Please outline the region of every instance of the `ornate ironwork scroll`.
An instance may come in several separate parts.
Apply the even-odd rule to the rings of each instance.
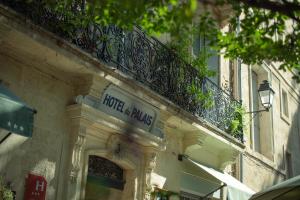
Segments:
[[[22,14],[33,22],[54,33],[77,46],[111,67],[116,68],[137,80],[156,92],[170,100],[180,107],[193,114],[202,118],[222,130],[229,133],[229,127],[231,122],[234,117],[235,107],[241,103],[236,101],[228,94],[207,78],[199,78],[199,74],[197,70],[178,56],[174,51],[169,49],[155,38],[146,36],[144,32],[137,28],[130,32],[126,32],[115,26],[101,26],[94,23],[84,27],[76,26],[69,23],[68,17],[47,8],[39,1],[29,4],[23,3],[26,1],[6,0],[0,0],[4,4],[9,6]],[[188,91],[188,86],[194,84],[204,92],[210,91],[212,107],[207,108],[203,103],[197,101],[195,96]],[[73,9],[75,13],[80,12],[84,12],[84,1],[74,1]],[[242,129],[239,134],[233,135],[242,141]],[[62,28],[61,24],[67,24],[69,28],[68,32]]]
[[[123,169],[121,168],[116,164],[104,158],[99,157],[97,156],[91,155],[89,157],[88,172],[87,181],[95,184],[100,185],[111,188],[120,189],[118,190],[123,190],[124,188],[125,181],[123,179]]]
[[[99,177],[103,177],[119,181],[123,181],[123,169],[114,163],[104,158],[99,157],[94,155],[90,155],[92,156],[89,156],[88,170],[88,174],[92,176]]]
[[[99,176],[108,178],[116,180],[123,181],[123,169],[114,163],[104,158],[103,158],[96,156],[89,156],[89,163],[88,174],[94,176]]]

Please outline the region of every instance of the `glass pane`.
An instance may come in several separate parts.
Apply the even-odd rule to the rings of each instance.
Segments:
[[[200,37],[200,35],[196,35],[195,37],[194,35],[193,50],[193,55],[195,56],[199,56],[200,52],[205,50],[206,51],[210,54],[212,54],[212,55],[208,60],[207,62],[208,68],[209,69],[215,72],[215,76],[211,77],[207,77],[216,84],[219,85],[219,57],[216,51],[212,50],[213,49],[209,47],[209,42],[207,39],[203,38]]]
[[[208,69],[209,69],[215,72],[215,76],[211,77],[208,78],[213,81],[215,84],[219,85],[219,56],[217,52],[208,46],[209,42],[210,41],[206,41],[206,45],[207,51],[211,54],[213,55],[208,59]]]
[[[287,152],[286,153],[286,157],[287,171],[287,176],[288,178],[292,178],[293,176],[292,160],[292,156],[291,153]]]
[[[288,117],[289,114],[288,109],[288,101],[287,94],[283,89],[282,94],[282,111],[284,115]]]
[[[260,94],[261,101],[263,105],[265,108],[269,108],[270,104],[270,91],[268,90],[266,91],[261,91],[259,92]]]

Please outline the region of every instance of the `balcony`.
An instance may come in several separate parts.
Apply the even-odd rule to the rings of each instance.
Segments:
[[[146,36],[144,32],[137,28],[131,31],[125,31],[115,26],[107,26],[105,27],[94,24],[84,27],[72,25],[67,33],[63,28],[59,25],[69,20],[66,16],[56,13],[48,8],[46,8],[38,1],[29,5],[22,1],[0,0],[1,3],[11,8],[36,24],[66,40],[92,55],[107,66],[117,69],[169,100],[181,108],[196,116],[201,118],[207,122],[243,142],[243,138],[242,127],[232,135],[230,128],[232,120],[236,119],[236,108],[240,106],[240,102],[236,101],[233,97],[219,87],[207,78],[200,78],[196,69],[182,59],[173,51],[168,48],[155,38]],[[209,96],[209,107],[205,101],[199,101],[196,94],[190,91],[191,84],[203,94]],[[75,12],[80,12],[81,9],[76,7]]]

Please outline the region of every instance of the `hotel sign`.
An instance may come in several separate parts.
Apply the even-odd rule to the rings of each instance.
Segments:
[[[156,121],[158,112],[157,108],[127,93],[115,86],[111,85],[104,91],[101,100],[102,101],[98,103],[99,109],[130,124],[136,126],[149,132],[151,132]]]
[[[24,200],[45,200],[46,198],[47,181],[46,180],[43,176],[33,174],[29,173],[27,178],[26,181],[26,185],[24,197]]]

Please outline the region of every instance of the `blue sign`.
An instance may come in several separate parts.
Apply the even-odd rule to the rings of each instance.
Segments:
[[[99,104],[99,109],[133,125],[143,129],[147,131],[151,132],[155,123],[157,117],[158,109],[155,107],[143,101],[136,97],[135,97],[112,85],[111,84],[104,92],[102,96],[100,106]]]
[[[149,126],[152,124],[153,116],[150,115],[150,114],[143,110],[141,110],[133,105],[133,108],[128,107],[125,109],[124,110],[125,102],[121,100],[114,96],[107,94],[105,94],[105,96],[102,102],[102,104],[114,110],[119,112],[119,114],[124,114],[128,117],[132,119],[136,120],[144,124],[145,125]]]

